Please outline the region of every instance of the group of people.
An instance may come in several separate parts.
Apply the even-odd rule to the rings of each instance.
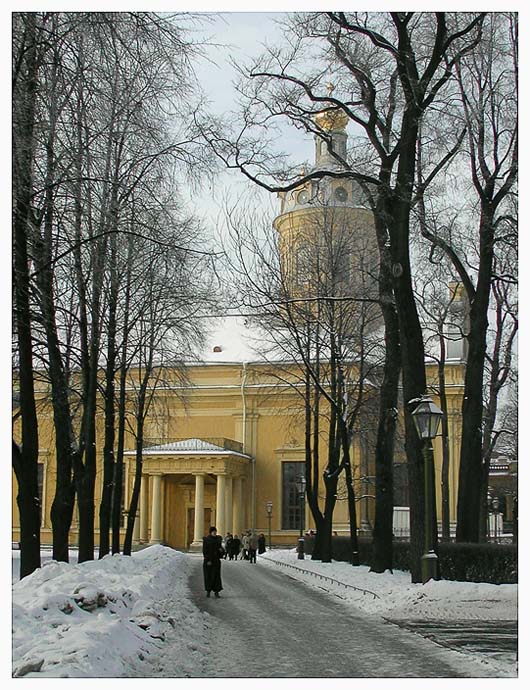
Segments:
[[[224,547],[225,553],[224,558],[230,560],[246,560],[256,563],[256,553],[262,554],[266,551],[265,542],[265,537],[262,532],[258,535],[254,532],[248,530],[240,539],[237,534],[233,535],[228,532],[224,540]]]
[[[220,598],[219,592],[223,589],[221,578],[221,559],[235,560],[244,559],[256,564],[256,552],[261,554],[266,551],[265,544],[265,536],[261,532],[259,536],[249,530],[239,539],[238,535],[227,534],[223,542],[222,536],[217,534],[216,528],[212,526],[209,530],[209,535],[203,538],[203,570],[206,595],[210,597],[212,590],[216,598]]]

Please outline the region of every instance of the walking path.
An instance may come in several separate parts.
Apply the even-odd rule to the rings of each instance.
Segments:
[[[448,650],[378,617],[354,611],[341,602],[292,578],[285,572],[277,572],[269,567],[244,561],[222,561],[223,590],[220,599],[206,598],[202,578],[202,558],[198,557],[189,582],[196,606],[209,615],[205,619],[209,652],[205,666],[194,677],[308,677],[321,678],[488,677],[492,672],[455,651]],[[171,654],[166,653],[156,675],[171,676]]]

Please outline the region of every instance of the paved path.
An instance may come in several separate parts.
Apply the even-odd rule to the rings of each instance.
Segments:
[[[305,585],[285,573],[264,565],[240,561],[222,563],[223,590],[219,599],[205,597],[202,578],[202,559],[197,558],[190,584],[195,604],[213,617],[210,633],[210,655],[201,677],[328,677],[333,678],[478,677],[490,675],[481,665],[473,663],[457,652],[448,650],[380,618],[354,612],[340,601]]]
[[[480,620],[400,620],[394,622],[400,626],[429,638],[439,644],[449,648],[480,655],[486,659],[503,661],[510,660],[515,670],[517,665],[518,649],[518,621]]]

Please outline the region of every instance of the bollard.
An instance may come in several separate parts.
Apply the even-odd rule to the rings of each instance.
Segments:
[[[302,561],[305,557],[305,541],[303,537],[298,538],[298,559]]]

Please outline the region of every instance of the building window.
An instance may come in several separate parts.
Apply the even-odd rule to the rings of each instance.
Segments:
[[[126,510],[126,485],[127,487],[126,480],[126,469],[124,464],[122,467],[122,484],[121,499],[120,522],[120,528],[125,528]]]
[[[44,463],[38,463],[38,494],[40,510],[40,520],[42,525],[43,519],[43,513],[44,505],[43,507],[44,481]]]
[[[406,463],[394,463],[393,486],[393,502],[394,506],[409,506],[408,469]]]
[[[296,247],[295,252],[295,267],[294,284],[298,287],[303,287],[309,282],[311,274],[311,251],[307,243],[303,242]]]
[[[336,258],[336,272],[335,277],[338,282],[346,284],[350,283],[351,279],[352,263],[352,256],[350,252],[346,250],[341,250],[341,251]]]
[[[301,525],[301,504],[298,491],[298,481],[301,475],[305,475],[305,462],[284,462],[282,465],[282,529],[287,530],[299,530]]]

